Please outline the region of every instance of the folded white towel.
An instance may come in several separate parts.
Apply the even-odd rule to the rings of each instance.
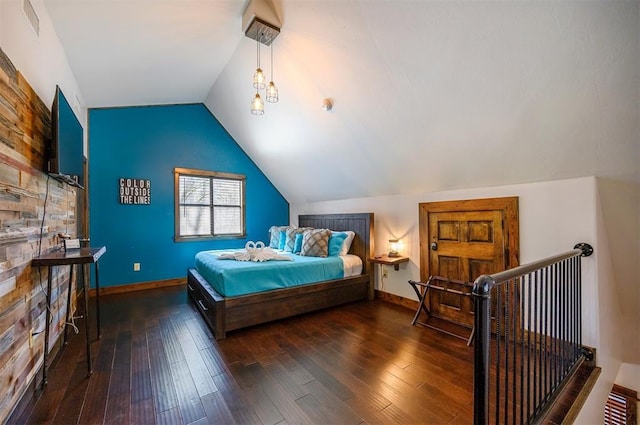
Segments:
[[[256,262],[260,262],[273,260],[278,261],[293,261],[292,257],[285,255],[281,255],[276,252],[272,249],[268,247],[252,254],[251,255],[251,260]]]
[[[265,244],[261,241],[256,242],[250,241],[248,241],[245,245],[245,250],[251,254],[259,251],[264,249],[265,248]]]
[[[245,261],[249,261],[251,260],[251,256],[248,252],[244,251],[236,251],[238,252],[228,253],[219,254],[218,259],[230,260]]]
[[[225,260],[248,261],[261,262],[273,260],[274,261],[293,261],[293,258],[289,256],[279,254],[270,247],[265,247],[264,243],[260,241],[257,242],[249,241],[245,244],[245,249],[230,253],[219,254],[218,259]]]

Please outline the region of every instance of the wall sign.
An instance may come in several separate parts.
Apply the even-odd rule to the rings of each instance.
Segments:
[[[119,194],[120,204],[141,205],[151,205],[151,198],[150,179],[119,178]]]

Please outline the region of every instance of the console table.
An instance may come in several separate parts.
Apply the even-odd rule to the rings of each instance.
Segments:
[[[50,315],[49,304],[51,299],[52,281],[52,267],[70,265],[70,271],[66,309],[66,320],[64,330],[63,345],[67,346],[67,324],[69,323],[71,292],[71,287],[73,276],[74,265],[79,264],[95,264],[96,296],[96,313],[97,335],[99,340],[101,336],[99,301],[99,274],[98,261],[102,255],[106,252],[106,246],[101,247],[91,248],[87,247],[78,249],[60,250],[47,253],[32,259],[32,267],[48,267],[47,292],[47,301],[45,332],[43,371],[43,386],[47,385],[47,360],[49,349]],[[90,283],[87,285],[88,278],[83,281],[84,317],[85,321],[86,341],[88,375],[92,374],[92,367],[89,328],[89,309],[88,294]]]

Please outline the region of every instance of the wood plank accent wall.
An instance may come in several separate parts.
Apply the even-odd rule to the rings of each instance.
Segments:
[[[44,171],[46,145],[51,133],[51,112],[0,48],[0,383],[0,423],[4,423],[24,394],[42,379],[36,373],[42,367],[46,303],[47,269],[32,269],[30,263],[33,257],[58,247],[57,233],[62,232],[76,235],[76,190],[47,176]],[[52,317],[50,347],[54,347],[60,336],[64,323],[69,267],[55,268],[50,306]]]

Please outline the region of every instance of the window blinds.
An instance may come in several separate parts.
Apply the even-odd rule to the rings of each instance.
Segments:
[[[188,175],[179,175],[179,194],[180,236],[189,236],[218,235],[237,234],[242,233],[242,202],[243,198],[242,187],[242,181],[238,180]]]

